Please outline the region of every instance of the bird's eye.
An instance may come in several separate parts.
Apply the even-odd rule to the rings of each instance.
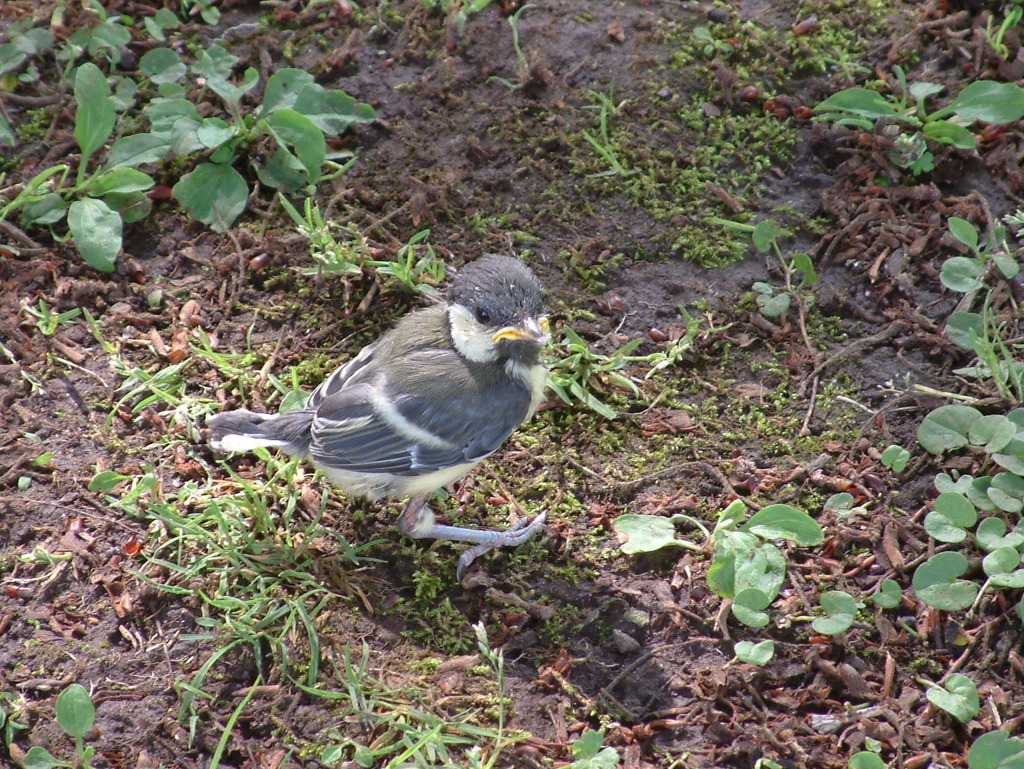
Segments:
[[[475,310],[475,317],[478,322],[485,324],[489,322],[491,318],[489,311],[482,307],[477,307]]]

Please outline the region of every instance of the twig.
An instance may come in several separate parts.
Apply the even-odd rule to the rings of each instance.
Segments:
[[[809,433],[809,422],[813,414],[816,401],[816,395],[818,384],[818,378],[814,377],[809,398],[809,403],[807,411],[800,430],[798,432],[798,437],[806,437]]]
[[[883,331],[872,336],[859,339],[834,353],[817,365],[804,381],[799,391],[800,396],[804,395],[809,381],[814,382],[825,369],[862,349],[884,343],[904,329],[905,324],[896,321]]]

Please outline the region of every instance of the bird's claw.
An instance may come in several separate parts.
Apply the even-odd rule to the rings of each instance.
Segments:
[[[517,546],[527,541],[545,526],[546,518],[546,513],[542,513],[531,520],[525,518],[519,520],[507,530],[494,532],[494,538],[488,542],[477,544],[464,551],[459,560],[456,573],[457,580],[461,585],[465,569],[480,556],[496,548],[510,546]]]

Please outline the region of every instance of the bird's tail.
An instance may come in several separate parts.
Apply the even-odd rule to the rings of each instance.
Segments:
[[[307,457],[311,440],[310,429],[313,417],[313,412],[300,409],[277,415],[259,414],[242,409],[215,415],[209,419],[207,425],[210,431],[209,444],[215,450],[229,452],[247,452],[259,447],[278,447],[292,456]]]

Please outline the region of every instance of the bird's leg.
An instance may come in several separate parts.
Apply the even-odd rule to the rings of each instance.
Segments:
[[[461,555],[457,570],[457,579],[461,582],[463,571],[480,555],[496,548],[507,546],[517,546],[528,540],[544,527],[546,514],[542,513],[531,520],[523,519],[507,530],[484,530],[438,524],[424,497],[416,497],[409,501],[399,520],[399,529],[406,535],[415,538],[432,538],[473,543],[474,547],[468,549]]]

